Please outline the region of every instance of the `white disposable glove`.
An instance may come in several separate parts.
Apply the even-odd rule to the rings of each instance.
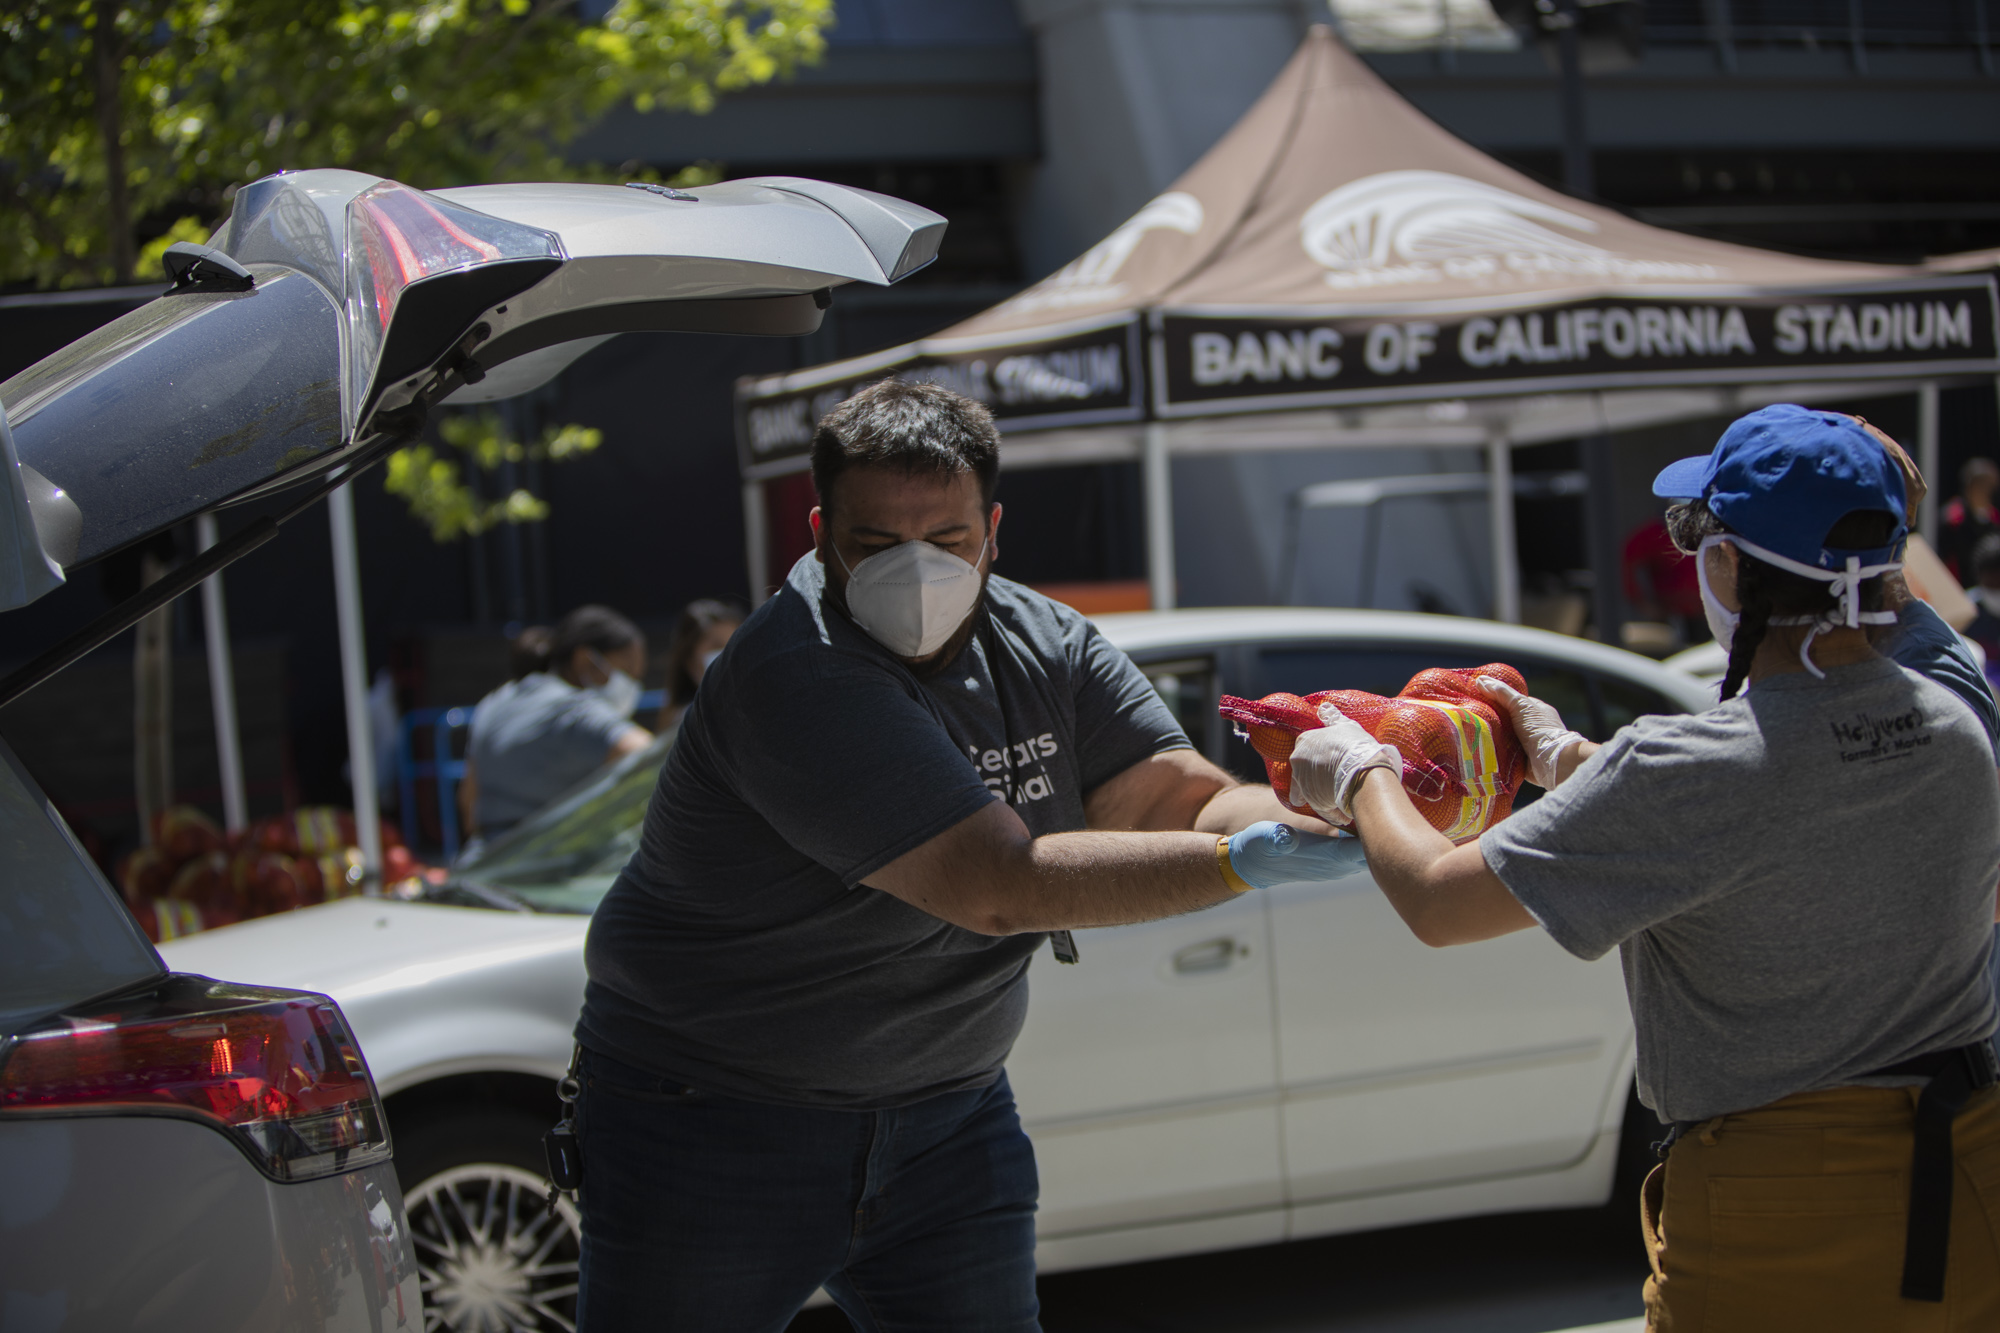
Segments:
[[[1378,742],[1360,724],[1345,716],[1332,704],[1322,704],[1319,711],[1324,726],[1299,734],[1291,756],[1290,792],[1294,804],[1304,803],[1329,824],[1345,827],[1353,822],[1351,800],[1363,775],[1371,768],[1383,768],[1399,779],[1404,762],[1396,747]]]
[[[1510,720],[1526,752],[1529,765],[1529,781],[1545,789],[1552,789],[1560,782],[1559,761],[1573,747],[1585,743],[1587,738],[1568,728],[1555,708],[1541,700],[1521,693],[1497,678],[1481,675],[1476,683]]]

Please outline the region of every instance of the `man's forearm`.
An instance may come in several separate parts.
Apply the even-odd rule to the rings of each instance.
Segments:
[[[1086,831],[1046,835],[1031,841],[1025,863],[1014,868],[1004,885],[996,885],[991,902],[995,934],[1120,925],[1155,920],[1200,910],[1235,896],[1219,868],[1216,835],[1197,833],[1108,833]]]
[[[1238,785],[1220,791],[1208,800],[1195,820],[1194,826],[1197,831],[1227,836],[1258,822],[1268,820],[1285,823],[1306,832],[1325,834],[1332,832],[1331,827],[1315,817],[1294,812],[1280,802],[1271,787],[1264,785]]]
[[[1158,919],[1197,910],[1233,896],[1217,858],[1217,835],[1192,832],[1081,831],[1032,837],[1011,809],[998,800],[959,825],[875,872],[864,882],[950,923],[988,935],[1124,924]]]

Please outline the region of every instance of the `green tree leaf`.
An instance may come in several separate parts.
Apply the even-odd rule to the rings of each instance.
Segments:
[[[485,500],[469,480],[466,465],[480,473],[496,473],[504,464],[531,461],[559,462],[592,452],[602,444],[602,431],[573,424],[547,427],[535,443],[513,440],[496,412],[460,412],[440,416],[436,426],[444,447],[457,459],[427,443],[401,448],[388,457],[384,479],[385,490],[404,499],[412,515],[429,526],[433,539],[441,544],[480,534],[501,524],[543,521],[550,511],[547,502],[518,486],[497,500]]]
[[[221,220],[235,186],[282,168],[349,167],[428,188],[505,180],[630,178],[611,164],[569,162],[562,149],[605,112],[621,104],[704,112],[719,94],[784,76],[821,56],[833,0],[619,0],[600,22],[583,21],[567,0],[13,0],[0,9],[0,237],[0,282],[70,287],[133,280],[148,241]],[[677,184],[703,183],[719,174],[710,163],[675,176]]]

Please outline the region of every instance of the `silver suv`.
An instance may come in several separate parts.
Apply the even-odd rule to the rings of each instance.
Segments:
[[[0,894],[0,1181],[0,1328],[8,1333],[108,1329],[318,1330],[420,1327],[418,1272],[395,1176],[383,1108],[361,1053],[337,1005],[321,994],[235,984],[169,972],[112,889],[4,743],[0,743],[0,853],[7,887]]]
[[[837,286],[896,281],[934,258],[945,224],[936,214],[869,192],[786,177],[697,188],[514,184],[427,192],[347,170],[282,173],[243,187],[211,245],[176,244],[165,257],[174,284],[160,297],[0,384],[0,613],[55,591],[77,568],[220,508],[259,501],[262,516],[0,680],[0,704],[14,699],[236,558],[419,432],[436,404],[491,401],[531,390],[610,336],[647,329],[788,336],[813,331]],[[117,1330],[289,1333],[417,1328],[444,1316],[426,1311],[382,1104],[346,1018],[326,995],[171,973],[10,749],[0,741],[0,1333]],[[463,1219],[483,1238],[512,1237],[542,1198],[518,1191],[468,1201]],[[543,1296],[557,1305],[574,1297],[573,1265]]]

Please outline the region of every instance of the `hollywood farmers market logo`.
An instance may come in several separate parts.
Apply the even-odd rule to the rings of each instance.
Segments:
[[[1696,280],[1719,278],[1724,270],[1711,265],[1630,259],[1586,240],[1600,229],[1592,218],[1482,182],[1445,172],[1403,169],[1357,179],[1321,197],[1300,218],[1300,240],[1305,252],[1325,269],[1324,281],[1339,289],[1461,281],[1500,283],[1575,276]]]
[[[1083,255],[1043,281],[1005,304],[1020,313],[1106,303],[1126,295],[1126,287],[1116,281],[1117,274],[1149,232],[1165,230],[1192,236],[1199,232],[1205,220],[1201,202],[1190,194],[1175,191],[1158,196]]]

